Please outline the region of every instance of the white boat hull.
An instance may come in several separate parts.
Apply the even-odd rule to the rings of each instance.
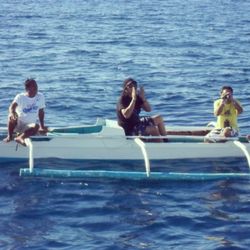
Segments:
[[[64,133],[50,134],[47,136],[32,137],[33,152],[33,156],[35,159],[40,158],[56,158],[74,160],[143,160],[144,158],[141,149],[133,139],[127,139],[124,135],[124,131],[116,125],[115,127],[112,122],[112,126],[108,125],[103,127],[100,132],[90,134]],[[202,137],[194,137],[201,140],[198,142],[171,142],[171,138],[177,138],[169,136],[170,142],[166,143],[162,143],[150,142],[144,143],[149,160],[179,159],[202,158],[240,157],[244,157],[244,154],[241,149],[234,144],[233,141],[228,141],[224,143],[204,143]],[[14,141],[7,143],[0,141],[0,161],[4,161],[25,159],[29,159],[29,147],[18,146]],[[244,143],[249,153],[250,143]],[[184,136],[184,141],[193,137]]]
[[[144,159],[140,147],[131,139],[123,139],[103,138],[96,136],[90,137],[80,136],[82,137],[68,138],[70,137],[53,138],[49,141],[32,141],[34,158],[56,158],[78,160],[137,160]],[[233,157],[244,157],[243,152],[231,141],[224,143],[204,143],[200,142],[190,143],[186,142],[166,143],[145,143],[145,148],[149,159],[153,160],[170,159],[208,158]],[[27,159],[29,156],[29,148],[19,145],[18,148],[15,142],[6,143],[0,142],[0,160],[9,159]],[[249,144],[246,145],[249,151]]]

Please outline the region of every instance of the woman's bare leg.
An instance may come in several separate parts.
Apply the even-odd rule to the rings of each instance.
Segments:
[[[148,126],[146,129],[146,133],[152,136],[159,136],[161,135],[157,126]],[[161,138],[157,139],[152,139],[152,141],[157,142],[163,142],[163,139],[159,139]]]
[[[164,121],[163,118],[159,115],[154,115],[156,116],[152,116],[152,118],[154,122],[155,126],[157,126],[159,131],[160,135],[164,136],[168,135],[167,134],[165,127]]]

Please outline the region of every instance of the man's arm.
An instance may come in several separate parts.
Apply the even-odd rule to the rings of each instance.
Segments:
[[[239,114],[241,114],[243,112],[243,108],[242,107],[237,101],[238,100],[233,99],[232,102],[234,106],[238,113]]]
[[[214,105],[214,115],[217,116],[221,115],[221,114],[223,110],[224,104],[225,106],[225,102],[224,99],[221,103],[215,102]]]
[[[14,120],[15,120],[19,117],[18,116],[16,112],[16,109],[18,105],[16,102],[12,102],[9,108],[9,119]]]

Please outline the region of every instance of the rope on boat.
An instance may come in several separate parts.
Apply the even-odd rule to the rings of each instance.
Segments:
[[[248,151],[245,145],[239,141],[234,141],[234,143],[237,147],[241,149],[245,156],[246,156],[249,168],[250,168],[250,156]]]
[[[33,146],[32,142],[30,138],[26,138],[25,141],[26,144],[29,149],[29,169],[30,173],[32,173],[34,168],[34,161],[33,150]]]
[[[144,142],[139,138],[138,137],[134,139],[135,142],[140,148],[144,158],[145,166],[147,177],[151,176],[150,175],[150,164],[147,152],[145,146]]]

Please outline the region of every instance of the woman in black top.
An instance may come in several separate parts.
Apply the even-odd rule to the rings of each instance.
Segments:
[[[147,112],[151,112],[151,107],[149,103],[145,97],[145,92],[142,86],[138,92],[137,90],[137,82],[131,78],[127,78],[123,84],[123,90],[117,104],[117,111],[118,123],[124,130],[127,136],[139,135],[166,136],[166,132],[164,122],[160,115],[156,115],[151,117],[147,116],[140,117],[140,113],[141,109]],[[156,141],[164,141],[159,139]]]

